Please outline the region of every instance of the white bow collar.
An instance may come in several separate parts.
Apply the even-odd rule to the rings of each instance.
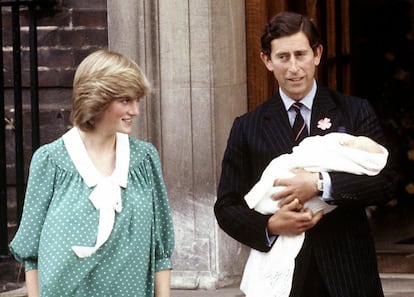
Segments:
[[[72,249],[78,257],[82,258],[91,256],[95,252],[107,241],[112,231],[115,220],[115,212],[122,212],[121,187],[126,189],[128,174],[130,152],[128,135],[120,133],[116,134],[116,161],[115,168],[111,176],[105,177],[100,174],[89,157],[77,127],[74,127],[62,136],[67,151],[77,170],[89,188],[95,187],[89,197],[94,207],[100,211],[98,233],[96,243],[94,247],[78,246],[73,246]]]

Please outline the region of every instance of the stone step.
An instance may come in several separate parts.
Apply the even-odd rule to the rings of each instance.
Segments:
[[[405,297],[414,296],[414,274],[381,274],[381,279],[385,297]],[[244,297],[237,285],[230,287],[213,289],[209,290],[182,290],[172,289],[171,294],[172,297]],[[25,287],[22,287],[17,289],[6,292],[0,293],[0,297],[27,297],[27,291]]]
[[[382,273],[403,273],[414,274],[414,249],[412,245],[398,245],[398,249],[394,248],[384,249],[377,249],[377,259],[379,271]]]

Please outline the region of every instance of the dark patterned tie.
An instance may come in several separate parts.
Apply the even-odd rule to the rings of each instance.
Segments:
[[[308,136],[308,133],[306,125],[304,120],[301,114],[300,110],[302,106],[302,103],[296,102],[294,103],[293,103],[291,107],[296,111],[296,115],[293,126],[293,131],[295,144],[299,144],[304,138]]]

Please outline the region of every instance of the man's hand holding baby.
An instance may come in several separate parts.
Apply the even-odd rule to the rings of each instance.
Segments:
[[[319,178],[319,174],[314,172],[309,172],[299,168],[291,170],[295,174],[293,177],[276,179],[274,182],[274,187],[285,187],[271,196],[273,200],[280,200],[280,208],[287,204],[291,203],[294,199],[298,199],[298,202],[302,205],[309,200],[317,195],[319,191],[316,186]]]

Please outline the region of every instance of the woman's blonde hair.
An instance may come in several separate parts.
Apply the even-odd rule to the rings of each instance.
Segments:
[[[74,77],[73,87],[71,120],[74,125],[85,131],[93,130],[94,126],[94,121],[106,108],[112,100],[122,98],[139,99],[144,96],[149,92],[149,84],[145,76],[137,64],[128,58],[119,53],[105,50],[99,50],[90,54],[82,61],[78,67]]]

